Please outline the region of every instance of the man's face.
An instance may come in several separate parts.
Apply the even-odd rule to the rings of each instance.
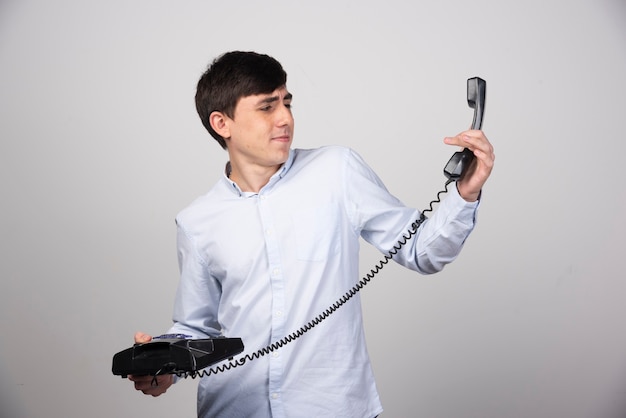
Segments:
[[[293,137],[294,122],[291,110],[292,96],[284,85],[269,94],[252,95],[241,98],[236,105],[233,118],[227,118],[230,137],[227,141],[229,154],[232,163],[247,165],[253,165],[265,168],[277,168],[287,160]]]

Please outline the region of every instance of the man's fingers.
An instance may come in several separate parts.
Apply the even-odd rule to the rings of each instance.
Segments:
[[[135,332],[134,339],[135,343],[144,343],[148,342],[152,340],[152,337],[149,335],[142,332],[137,332],[136,334]]]
[[[154,396],[158,396],[166,392],[172,382],[172,376],[170,375],[157,376],[156,378],[153,376],[137,376],[129,375],[128,379],[134,382],[134,386],[136,390],[148,395]]]

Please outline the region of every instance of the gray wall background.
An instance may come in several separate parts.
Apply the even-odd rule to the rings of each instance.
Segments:
[[[532,0],[524,2],[444,0],[439,2],[319,0],[314,2],[274,1],[269,2],[6,0],[0,2],[0,131],[1,215],[0,318],[0,414],[4,417],[178,417],[195,415],[195,381],[183,381],[165,396],[155,399],[143,396],[110,372],[112,354],[130,346],[136,329],[157,334],[167,329],[178,277],[173,216],[196,196],[205,192],[219,177],[227,156],[202,128],[192,103],[196,80],[212,58],[230,49],[257,50],[277,57],[289,72],[289,87],[295,95],[296,147],[338,144],[354,147],[373,166],[393,193],[409,204],[424,209],[444,183],[442,168],[452,151],[441,139],[468,128],[472,114],[465,101],[465,79],[478,74],[489,82],[484,130],[496,148],[497,166],[485,190],[477,228],[459,259],[436,276],[424,277],[391,265],[363,291],[368,340],[386,417],[573,417],[616,418],[626,416],[626,361],[624,255],[626,197],[624,182],[626,91],[626,6],[622,0]],[[361,269],[366,272],[381,256],[364,246]]]

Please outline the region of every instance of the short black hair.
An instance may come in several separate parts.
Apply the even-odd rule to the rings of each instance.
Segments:
[[[270,56],[253,52],[232,51],[225,53],[214,60],[198,81],[195,99],[197,111],[204,126],[223,148],[226,149],[226,141],[210,126],[210,114],[215,111],[221,112],[233,119],[234,111],[239,99],[246,96],[270,93],[281,87],[286,85],[287,75],[279,62]]]

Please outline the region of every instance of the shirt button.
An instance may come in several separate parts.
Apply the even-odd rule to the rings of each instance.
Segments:
[[[282,317],[283,314],[282,311],[276,311],[275,315],[278,317]]]
[[[271,397],[273,398],[271,399],[278,399],[279,395],[278,393],[272,393]]]
[[[280,271],[280,269],[278,268],[276,268],[272,270],[272,274],[275,276],[279,275]]]
[[[277,358],[279,357],[279,353],[277,351],[273,351],[275,352],[272,352],[272,357]]]

